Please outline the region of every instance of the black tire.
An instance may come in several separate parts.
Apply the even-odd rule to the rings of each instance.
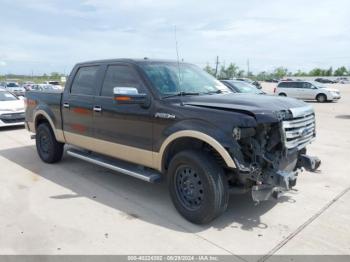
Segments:
[[[284,93],[279,93],[279,97],[280,96],[286,97],[287,95]]]
[[[324,94],[319,94],[316,96],[316,100],[319,102],[324,103],[322,102],[327,102],[327,96]]]
[[[49,124],[47,123],[42,123],[37,127],[36,138],[36,146],[39,156],[44,162],[49,163],[53,163],[57,162],[61,160],[63,154],[64,144],[57,141],[53,132]]]
[[[205,224],[210,222],[224,212],[227,208],[229,197],[228,188],[228,184],[223,170],[211,156],[204,152],[193,150],[185,150],[175,155],[171,160],[168,171],[168,182],[170,194],[175,207],[181,215],[189,221],[196,224]]]

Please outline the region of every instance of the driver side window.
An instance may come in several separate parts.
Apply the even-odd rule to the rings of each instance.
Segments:
[[[134,69],[128,66],[124,65],[110,65],[107,69],[104,80],[101,92],[101,96],[109,97],[113,97],[113,87],[133,87],[137,89],[139,93],[145,93],[145,89],[142,82],[137,73]]]
[[[302,86],[302,88],[308,89],[312,89],[313,87],[310,83],[304,82]]]

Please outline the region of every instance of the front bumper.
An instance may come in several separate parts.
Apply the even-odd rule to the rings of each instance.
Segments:
[[[10,112],[12,113],[6,112],[8,113],[4,113],[0,114],[0,127],[13,126],[17,126],[24,125],[24,124],[25,119],[24,112]]]
[[[275,178],[273,183],[263,184],[265,183],[260,183],[252,187],[252,191],[251,192],[253,200],[257,202],[269,200],[273,198],[277,199],[280,196],[285,192],[293,188],[296,184],[298,173],[298,169],[303,168],[309,171],[313,171],[317,170],[321,163],[320,159],[316,157],[306,156],[308,155],[301,154],[298,159],[295,171],[289,172],[277,171],[275,174]]]
[[[339,95],[333,95],[331,99],[332,100],[338,100],[342,97]]]

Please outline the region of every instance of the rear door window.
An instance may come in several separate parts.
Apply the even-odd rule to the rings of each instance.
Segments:
[[[283,82],[279,83],[278,87],[281,88],[286,88],[290,87],[289,84],[289,82]]]
[[[71,92],[73,94],[90,95],[94,95],[95,91],[95,85],[99,68],[99,66],[86,66],[88,67],[83,67],[79,68],[77,72],[72,85]]]

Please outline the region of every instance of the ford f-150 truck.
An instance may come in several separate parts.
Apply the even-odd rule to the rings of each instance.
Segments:
[[[311,106],[303,102],[291,98],[233,93],[220,82],[194,65],[172,61],[142,59],[138,60],[124,59],[114,59],[79,63],[73,69],[62,93],[47,93],[31,91],[26,93],[26,126],[36,140],[37,153],[44,162],[55,163],[61,159],[66,145],[68,155],[150,182],[156,182],[166,178],[174,206],[182,216],[193,223],[202,224],[209,222],[226,210],[230,193],[251,192],[254,201],[262,201],[275,197],[295,186],[298,173],[304,168],[310,170],[316,169],[320,163],[319,158],[306,156],[306,147],[315,137],[315,115]]]

